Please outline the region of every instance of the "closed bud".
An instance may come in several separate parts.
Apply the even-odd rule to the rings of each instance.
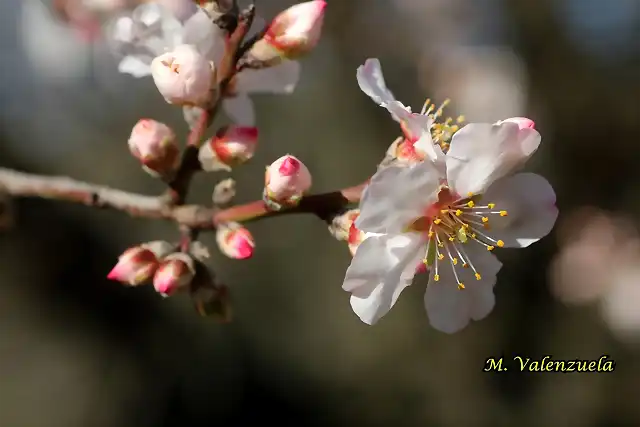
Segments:
[[[153,283],[155,290],[163,296],[168,296],[183,288],[187,287],[191,282],[195,275],[195,265],[194,261],[189,255],[182,253],[173,253],[165,258],[159,266],[153,278]]]
[[[127,249],[119,258],[116,265],[107,276],[108,279],[116,281],[133,286],[140,285],[149,282],[158,268],[161,258],[167,254],[171,249],[171,245],[167,242],[159,241],[154,241]]]
[[[317,0],[301,3],[293,6],[280,13],[270,24],[263,38],[256,42],[248,54],[249,62],[258,62],[268,66],[276,65],[284,59],[295,59],[311,51],[318,43],[322,29],[326,2]]]
[[[349,237],[351,226],[359,215],[359,209],[352,209],[334,217],[331,224],[329,228],[330,233],[337,239],[341,241],[347,241]]]
[[[211,91],[215,77],[215,66],[197,51],[194,45],[179,45],[172,50],[153,59],[150,66],[153,79],[159,91],[168,103],[178,105],[205,106],[212,97]]]
[[[232,167],[242,164],[252,158],[257,147],[258,129],[254,127],[239,126],[231,125],[221,129],[200,148],[199,155],[199,160],[204,171],[214,171],[223,170],[230,171]]]
[[[265,188],[263,197],[265,202],[270,209],[278,210],[285,206],[294,206],[298,204],[304,193],[308,191],[312,183],[312,178],[308,169],[300,160],[293,156],[289,155],[285,155],[274,162],[267,168],[265,178]]]
[[[154,176],[165,176],[173,172],[178,166],[180,154],[175,134],[169,127],[162,123],[149,119],[140,119],[133,128],[128,143],[131,154],[140,161],[144,169]]]
[[[228,203],[232,200],[236,193],[236,184],[232,177],[219,182],[215,187],[212,196],[212,200],[215,205],[224,205]]]
[[[235,222],[230,222],[218,226],[216,233],[216,240],[221,251],[225,255],[234,259],[249,259],[253,254],[255,246],[255,242],[249,230],[244,227],[240,224]]]

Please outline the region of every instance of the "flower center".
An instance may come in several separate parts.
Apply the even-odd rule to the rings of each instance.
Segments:
[[[469,241],[473,241],[485,247],[489,251],[493,251],[496,247],[504,247],[504,241],[492,239],[487,233],[490,229],[490,218],[497,216],[503,217],[508,215],[507,210],[497,210],[495,203],[488,203],[484,205],[476,205],[481,197],[470,193],[465,198],[451,192],[448,187],[443,186],[439,193],[437,202],[427,207],[423,216],[417,219],[409,226],[408,231],[419,232],[426,234],[428,240],[427,249],[423,261],[426,266],[434,269],[434,281],[440,281],[439,271],[444,265],[448,265],[452,270],[459,289],[464,289],[465,285],[461,282],[458,272],[458,268],[471,268],[477,281],[482,279],[481,273],[476,267],[465,250],[465,246]]]

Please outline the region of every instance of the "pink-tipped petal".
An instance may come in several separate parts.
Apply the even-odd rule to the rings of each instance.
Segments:
[[[535,129],[535,123],[533,120],[523,117],[512,117],[514,118],[509,118],[503,121],[505,122],[509,122],[517,124],[520,130],[527,129]]]
[[[283,176],[292,176],[299,171],[301,166],[300,161],[293,157],[287,156],[282,163],[278,169],[279,173]]]

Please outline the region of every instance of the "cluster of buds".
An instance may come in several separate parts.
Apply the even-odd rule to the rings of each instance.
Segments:
[[[274,66],[286,59],[296,59],[310,52],[317,44],[320,37],[324,18],[325,1],[317,0],[298,4],[287,9],[275,17],[268,27],[264,35],[252,48],[248,54],[248,60],[250,64],[258,63],[262,66]]]
[[[263,193],[263,199],[268,208],[275,211],[288,207],[296,206],[300,201],[305,193],[310,189],[312,182],[311,174],[306,166],[296,157],[290,155],[286,155],[274,161],[266,170],[265,177],[265,187]]]
[[[138,159],[146,171],[155,176],[163,177],[171,175],[178,166],[180,154],[176,139],[175,133],[165,124],[149,119],[140,119],[133,128],[128,142],[130,151],[133,156]]]

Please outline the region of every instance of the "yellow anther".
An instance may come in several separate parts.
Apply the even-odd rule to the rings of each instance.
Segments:
[[[444,244],[441,242],[439,242],[438,245],[438,247],[444,247]]]
[[[473,239],[476,239],[476,234],[474,233],[472,233],[470,237]]]
[[[462,227],[466,229],[468,229],[470,227],[469,224],[465,223],[462,223]]]
[[[464,213],[459,209],[458,208],[455,212],[456,217],[457,216],[460,216]]]
[[[501,248],[504,247],[504,242],[502,240],[498,240],[496,243],[497,246]]]
[[[444,259],[444,255],[443,254],[439,254],[438,257],[439,260],[443,260]]]
[[[469,208],[472,208],[476,205],[475,204],[472,200],[470,201],[466,204]]]
[[[428,233],[428,237],[431,237],[429,238],[433,237],[434,233],[433,231],[429,231]]]
[[[458,283],[458,289],[461,290],[465,289],[465,285],[462,283]]]
[[[488,208],[491,209],[495,208],[496,204],[495,206],[495,203],[488,203]]]
[[[473,197],[474,193],[472,192],[468,192],[467,195],[469,197]]]
[[[487,223],[489,222],[489,218],[487,217],[482,217],[481,219],[483,223]]]
[[[475,273],[475,276],[476,280],[481,280],[481,275],[479,273]]]
[[[454,266],[458,264],[458,259],[454,257],[452,260],[452,262]]]
[[[492,251],[496,248],[493,246],[487,246],[487,250],[490,251]]]
[[[437,225],[440,224],[442,222],[440,218],[436,218],[433,222],[435,222],[433,223]]]
[[[428,265],[429,263],[429,262],[425,257],[422,261],[423,264]]]
[[[500,216],[503,217],[508,216],[508,212],[505,210],[503,210],[499,212]]]
[[[449,235],[448,240],[452,242],[455,241],[455,237],[454,236],[450,236]]]
[[[433,278],[436,282],[440,280],[440,276],[437,274],[435,274]]]
[[[443,214],[447,214],[449,211],[449,209],[442,209],[440,212]]]
[[[464,115],[461,115],[457,117],[457,123],[459,123],[459,124],[464,122],[466,118],[465,117]]]

